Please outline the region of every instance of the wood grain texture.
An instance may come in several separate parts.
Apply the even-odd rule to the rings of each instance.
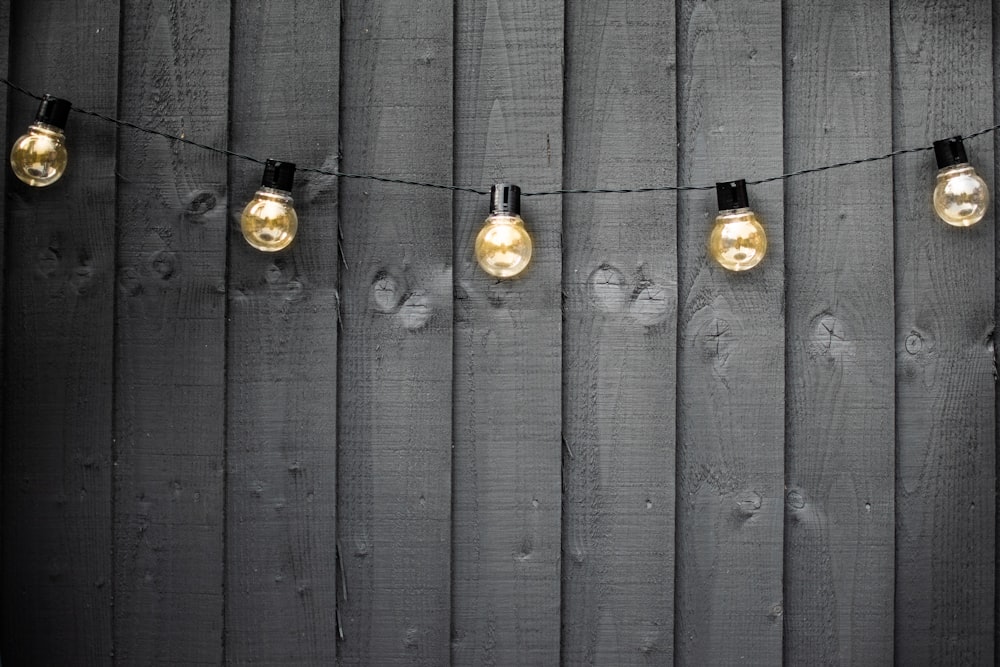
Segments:
[[[786,184],[787,395],[785,566],[785,665],[892,664],[894,540],[894,459],[893,240],[892,235],[891,162],[885,161],[793,179]],[[786,169],[793,170],[891,152],[891,64],[888,2],[811,2],[798,0],[784,3]]]
[[[993,599],[994,631],[993,644],[995,665],[1000,659],[1000,541],[996,538],[1000,527],[1000,492],[994,496],[994,525],[992,526],[994,539],[994,586]],[[1000,237],[994,232],[994,255],[995,261],[994,284],[993,335],[991,349],[993,360],[994,384],[1000,381],[1000,367],[998,363],[996,326],[1000,307],[1000,289],[997,289],[997,282],[1000,278]],[[993,67],[994,77],[1000,70],[1000,11],[993,11],[992,37],[993,41]],[[996,204],[996,182],[997,166],[1000,161],[1000,133],[993,132],[992,136],[993,140],[994,176],[991,192],[994,208]],[[993,86],[993,124],[1000,122],[1000,86]],[[995,450],[1000,447],[1000,429],[995,427],[1000,421],[1000,401],[995,401],[994,428]],[[1000,484],[1000,457],[997,458],[994,472]]]
[[[563,264],[564,319],[563,430],[567,450],[564,457],[562,661],[568,665],[632,665],[673,663],[673,603],[676,305],[676,196],[670,192],[640,195],[567,196],[564,203]],[[568,187],[585,188],[665,184],[676,182],[676,85],[674,6],[630,0],[603,0],[567,5],[565,181]]]
[[[939,221],[930,206],[936,168],[932,154],[924,153],[895,160],[896,342],[897,424],[895,662],[908,665],[939,664],[987,665],[993,663],[995,523],[995,393],[992,346],[994,295],[994,212],[973,228],[953,228]],[[992,14],[989,3],[898,0],[892,4],[894,76],[893,101],[894,143],[898,146],[925,145],[932,141],[993,124]],[[993,189],[993,142],[987,138],[966,141],[969,158]]]
[[[260,182],[262,166],[242,160],[230,160],[229,326],[227,363],[226,660],[237,663],[333,665],[336,661],[336,404],[338,293],[337,179],[298,172],[293,196],[301,227],[291,248],[275,254],[258,252],[243,240],[238,217]],[[337,166],[340,3],[323,0],[302,0],[290,6],[247,0],[234,0],[232,25],[230,144],[233,150],[311,165]]]
[[[782,183],[750,188],[751,206],[762,219],[768,234],[768,255],[761,265],[743,274],[728,273],[706,256],[706,241],[718,209],[714,191],[686,192],[679,199],[679,258],[677,523],[675,651],[678,665],[780,664],[782,657],[782,593],[784,412],[783,213]],[[680,182],[702,184],[731,179],[768,177],[782,173],[782,125],[781,2],[728,2],[681,2],[678,15],[678,98]]]
[[[115,615],[116,659],[122,664],[219,664],[223,657],[225,364],[226,267],[226,161],[215,154],[170,143],[159,137],[125,131],[121,132],[117,296],[115,551]],[[121,115],[132,122],[191,137],[211,145],[225,145],[228,118],[229,2],[132,0],[124,4],[121,61]]]
[[[341,662],[351,665],[447,664],[449,652],[451,505],[452,286],[452,233],[450,197],[448,192],[345,179],[341,209],[345,263],[343,271],[343,326],[340,364],[338,527],[343,573]],[[452,3],[443,1],[412,3],[405,0],[345,0],[342,32],[344,72],[341,95],[341,130],[344,170],[435,182],[449,182],[452,172]]]
[[[6,177],[0,179],[0,401],[4,396],[5,359],[4,342],[4,305],[6,232],[8,225]],[[0,48],[0,77],[9,78],[10,22],[12,17],[11,0],[0,0],[0,44],[6,44],[8,48]],[[3,638],[7,636],[6,614],[6,605],[5,600],[8,596],[3,561],[5,538],[5,527],[2,505],[0,505],[0,583],[3,587],[0,593],[0,655],[4,653],[7,643]],[[4,88],[0,93],[0,138],[4,138],[3,145],[8,146],[13,137],[9,137],[7,133],[8,104],[10,95],[15,94],[11,90]],[[6,418],[4,407],[0,404],[0,503],[4,498],[5,478],[3,474],[5,422]]]
[[[3,615],[0,649],[5,665],[105,664],[112,652],[111,468],[115,206],[115,128],[72,113],[66,129],[70,163],[62,179],[45,189],[26,186],[10,173],[7,160],[10,144],[34,119],[39,103],[17,92],[10,95],[10,130],[3,148],[6,195],[6,276],[4,308],[3,475]],[[15,82],[69,99],[76,105],[106,113],[115,112],[117,91],[118,3],[82,0],[39,3],[20,2],[11,8],[10,42],[0,42],[11,54],[9,73]]]
[[[535,245],[531,265],[515,280],[497,281],[479,270],[471,250],[489,209],[486,198],[463,194],[455,197],[456,300],[454,506],[453,665],[556,665],[560,656],[561,406],[561,245],[562,209],[560,197],[522,198],[522,214]],[[491,0],[479,4],[461,3],[456,7],[456,179],[483,186],[500,180],[538,189],[559,187],[562,179],[563,59],[564,8],[561,0],[542,3],[507,3]]]

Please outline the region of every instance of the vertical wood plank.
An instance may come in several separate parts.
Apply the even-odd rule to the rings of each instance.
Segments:
[[[766,225],[769,247],[765,262],[744,274],[728,273],[706,256],[706,241],[718,209],[714,191],[688,191],[679,198],[679,256],[677,524],[675,649],[678,664],[780,664],[782,657],[782,594],[784,413],[783,214],[782,183],[750,188],[751,205]],[[687,0],[681,3],[678,18],[679,181],[701,184],[744,177],[749,180],[783,173],[782,130],[781,4],[778,0],[729,2]]]
[[[3,325],[5,246],[5,240],[7,225],[7,191],[6,178],[0,178],[0,396],[2,396],[3,373],[2,350],[4,329]],[[0,77],[9,78],[10,36],[10,22],[12,18],[11,0],[0,0],[0,44],[6,44],[8,48],[0,48]],[[4,86],[0,92],[0,138],[3,138],[3,146],[8,147],[15,138],[7,135],[9,97],[15,93]],[[0,498],[2,498],[2,454],[3,442],[0,440]],[[3,433],[4,410],[0,407],[0,433]],[[0,555],[2,553],[3,527],[0,523]],[[2,603],[0,603],[0,616],[2,616]]]
[[[456,317],[455,371],[455,470],[453,665],[556,665],[560,657],[561,391],[561,202],[559,197],[524,198],[522,213],[534,242],[533,262],[518,279],[499,281],[482,273],[472,256],[473,242],[489,210],[486,198],[464,193],[455,197]],[[455,174],[465,183],[485,185],[502,180],[520,185],[527,191],[561,186],[564,2],[508,3],[489,0],[483,3],[459,3],[456,9],[456,129]]]
[[[123,664],[219,664],[223,658],[224,471],[226,263],[226,161],[217,154],[170,143],[161,138],[122,129],[120,145],[119,235],[116,369],[115,608],[116,659]],[[123,4],[121,116],[135,123],[195,138],[210,145],[225,146],[228,117],[229,2],[130,0]]]
[[[994,664],[993,634],[995,539],[995,393],[992,343],[994,295],[994,213],[972,228],[953,228],[938,220],[930,205],[937,167],[930,152],[896,159],[896,340],[897,434],[895,651],[897,664]],[[993,124],[991,3],[897,0],[892,5],[894,72],[894,143],[898,146],[920,145]],[[993,189],[993,144],[988,138],[966,141],[969,158]]]
[[[449,651],[451,495],[452,226],[449,194],[442,191],[366,181],[344,180],[341,210],[345,264],[343,271],[343,325],[340,364],[338,530],[345,581],[340,613],[343,625],[341,663],[354,665],[447,664]],[[345,0],[342,33],[343,69],[341,123],[344,170],[423,181],[450,182],[452,172],[452,3],[443,1],[413,3],[406,0]]]
[[[226,659],[236,663],[332,665],[336,662],[336,458],[337,296],[338,256],[336,178],[298,171],[293,195],[301,227],[290,249],[274,254],[257,252],[242,239],[239,216],[261,181],[262,166],[245,160],[230,160],[229,330],[227,356]],[[236,151],[314,166],[337,166],[340,3],[323,0],[302,0],[290,6],[239,0],[233,2],[230,146]]]
[[[892,664],[894,548],[894,459],[893,240],[892,235],[891,162],[885,161],[795,178],[786,183],[786,259],[788,399],[786,471],[785,578],[785,664]],[[785,134],[787,167],[790,171],[891,152],[891,63],[888,2],[812,2],[797,0],[785,3]]]
[[[676,197],[672,192],[637,195],[569,195],[564,202],[564,427],[563,593],[562,658],[566,665],[625,665],[668,664],[673,662],[675,404],[676,306]],[[574,188],[628,187],[676,182],[675,26],[673,5],[624,0],[602,0],[567,5],[565,132],[565,183]]]
[[[5,664],[105,664],[112,653],[111,475],[115,210],[115,127],[72,113],[66,130],[70,164],[61,180],[46,188],[30,188],[11,175],[7,160],[10,142],[27,130],[39,103],[19,93],[10,96],[10,128],[3,148],[6,218],[6,286],[4,310],[3,481],[3,617],[0,647]],[[29,88],[67,98],[79,107],[114,114],[117,94],[118,2],[83,1],[39,3],[21,2],[12,8],[9,46],[11,79]]]
[[[5,330],[4,326],[5,286],[5,264],[6,232],[8,224],[6,175],[0,181],[0,400],[3,400],[5,371],[4,356]],[[9,78],[10,34],[10,22],[12,18],[11,0],[0,0],[0,44],[6,44],[7,48],[0,47],[0,77]],[[15,137],[8,136],[7,129],[9,96],[15,93],[5,87],[0,92],[0,136],[3,140],[3,146],[7,148]],[[2,563],[6,529],[1,504],[0,507],[0,585],[6,585],[4,570]],[[5,618],[5,603],[0,598],[0,656],[4,651],[6,643],[2,637],[7,636]],[[0,436],[0,503],[4,498],[5,479],[3,474],[4,448],[4,439]],[[0,405],[0,435],[4,434],[5,410]]]

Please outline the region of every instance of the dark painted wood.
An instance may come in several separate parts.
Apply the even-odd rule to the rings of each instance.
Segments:
[[[230,161],[229,242],[229,329],[227,355],[226,660],[236,663],[333,665],[336,661],[336,415],[338,272],[337,182],[335,178],[299,172],[293,194],[301,227],[290,249],[275,254],[258,252],[244,241],[239,225],[240,213],[261,181],[262,165],[235,159]],[[316,166],[336,167],[338,151],[339,3],[322,0],[301,1],[291,6],[236,0],[233,6],[231,73],[230,144],[233,150]]]
[[[750,188],[751,205],[765,224],[769,245],[767,257],[760,266],[743,274],[728,273],[706,256],[706,241],[718,209],[713,191],[686,192],[679,199],[679,276],[677,466],[676,658],[679,665],[780,664],[782,657],[782,571],[784,420],[783,208],[782,183]],[[735,2],[681,2],[678,15],[678,73],[679,170],[681,183],[702,183],[732,179],[767,177],[782,173],[782,123],[781,2]]]
[[[223,658],[225,362],[226,269],[226,161],[216,154],[170,143],[158,137],[126,131],[121,132],[117,296],[115,548],[115,655],[120,664],[218,664]],[[225,145],[228,118],[229,2],[133,0],[124,4],[122,37],[120,114],[131,121],[215,145]]]
[[[4,396],[5,359],[4,342],[4,300],[6,231],[8,222],[6,181],[9,176],[6,172],[0,180],[0,398]],[[11,0],[0,0],[0,44],[8,44],[7,48],[0,48],[0,77],[9,78],[10,22],[12,17]],[[7,593],[4,568],[2,563],[5,536],[2,506],[0,504],[0,584],[5,586],[0,592],[0,656],[2,656],[7,643],[3,638],[7,635],[6,614],[5,615]],[[0,92],[0,138],[3,138],[3,150],[7,150],[13,137],[9,137],[7,133],[8,99],[14,92],[4,87]],[[4,450],[5,416],[3,406],[0,406],[0,502],[4,499],[5,479],[3,473]]]
[[[33,121],[39,102],[18,93],[11,93],[9,132],[3,146],[3,167],[6,184],[6,272],[4,308],[3,475],[3,606],[0,651],[5,665],[105,664],[112,653],[111,467],[113,298],[115,227],[115,128],[74,113],[67,126],[70,163],[62,179],[47,188],[32,188],[15,179],[8,166],[9,145]],[[8,4],[10,41],[0,40],[2,50],[10,52],[10,76],[17,83],[67,98],[79,106],[109,114],[116,110],[119,6],[116,2],[82,1]]]
[[[1000,526],[1000,493],[994,496],[994,525],[992,526],[994,539],[994,580],[993,603],[994,625],[994,665],[1000,661],[1000,543],[997,539],[997,530]],[[990,344],[993,360],[994,383],[1000,382],[1000,366],[998,366],[996,325],[1000,308],[1000,292],[994,283],[993,335]],[[1000,72],[1000,11],[993,11],[992,35],[993,39],[993,73]],[[1000,134],[993,133],[994,178],[991,191],[994,208],[996,203],[996,182],[997,164],[1000,160]],[[1000,86],[993,86],[993,123],[1000,123]],[[994,255],[995,259],[994,280],[1000,275],[1000,239],[994,231]],[[994,422],[995,449],[1000,446],[1000,430],[995,427],[1000,421],[1000,401],[995,401]],[[1000,457],[998,456],[993,473],[1000,482]],[[996,220],[995,211],[992,219]]]
[[[566,444],[564,459],[562,660],[565,665],[633,665],[673,663],[673,604],[676,292],[676,196],[671,193],[636,195],[567,196],[564,202],[563,264],[564,319],[563,432]],[[587,188],[666,184],[676,182],[674,5],[625,0],[567,4],[565,181],[568,187]]]
[[[995,391],[992,343],[994,296],[994,214],[972,228],[953,228],[938,220],[930,205],[936,170],[932,154],[922,153],[895,160],[896,340],[897,408],[895,647],[898,665],[993,664],[995,528]],[[898,146],[925,145],[935,140],[993,124],[992,14],[989,3],[921,2],[898,0],[892,4],[894,75],[893,101],[894,143]],[[993,140],[976,139],[966,142],[970,159],[988,182],[993,183]]]
[[[397,185],[344,180],[341,212],[344,258],[339,417],[339,539],[344,576],[341,619],[343,626],[341,662],[354,665],[447,664],[449,652],[451,507],[451,470],[452,231],[449,193]],[[452,174],[452,4],[444,1],[413,3],[403,0],[344,0],[343,71],[341,113],[343,168],[350,172],[371,172],[424,181],[449,182]]]
[[[489,210],[486,198],[462,193],[455,198],[456,317],[454,413],[455,417],[453,640],[452,662],[456,665],[556,665],[560,657],[561,393],[561,247],[562,209],[560,197],[524,198],[522,212],[535,246],[531,264],[518,279],[498,281],[481,272],[473,256],[473,242]],[[564,9],[562,0],[515,5],[491,0],[480,4],[461,3],[456,6],[456,179],[483,186],[502,179],[532,189],[559,187],[562,181],[563,55]]]
[[[892,234],[891,162],[885,161],[788,180],[786,187],[787,390],[785,569],[785,665],[893,663],[894,461],[893,239]],[[889,41],[889,2],[796,1],[785,3],[785,154],[789,171],[891,151],[891,58]]]

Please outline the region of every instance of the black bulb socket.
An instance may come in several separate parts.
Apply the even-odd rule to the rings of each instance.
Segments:
[[[938,168],[941,169],[969,162],[961,136],[957,136],[952,138],[936,141],[933,145]]]
[[[289,192],[291,192],[294,182],[294,176],[296,165],[293,163],[268,159],[265,164],[263,176],[261,186]]]
[[[61,130],[65,129],[72,106],[69,101],[46,94],[43,97],[40,103],[35,122],[57,127]]]
[[[730,210],[749,207],[749,203],[745,180],[741,180],[736,181],[720,182],[716,184],[718,207],[720,211]]]
[[[491,215],[501,214],[514,215],[520,215],[520,189],[517,185],[501,183],[497,183],[491,187],[490,195],[491,205]]]

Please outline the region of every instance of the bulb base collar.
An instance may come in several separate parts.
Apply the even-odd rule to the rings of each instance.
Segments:
[[[69,101],[46,94],[41,101],[36,116],[35,122],[57,127],[61,130],[65,129],[68,120],[68,116],[72,106]]]
[[[517,185],[502,183],[497,183],[492,186],[490,191],[491,211],[491,215],[498,214],[520,215],[520,189]]]
[[[958,136],[952,138],[936,141],[933,145],[938,168],[941,169],[969,162],[961,136]]]
[[[716,183],[717,198],[719,210],[722,211],[743,208],[749,208],[749,203],[745,180],[740,180]]]
[[[296,167],[294,163],[280,161],[268,159],[265,164],[264,171],[261,183],[262,187],[271,188],[287,192],[291,192],[294,182],[294,175]]]

